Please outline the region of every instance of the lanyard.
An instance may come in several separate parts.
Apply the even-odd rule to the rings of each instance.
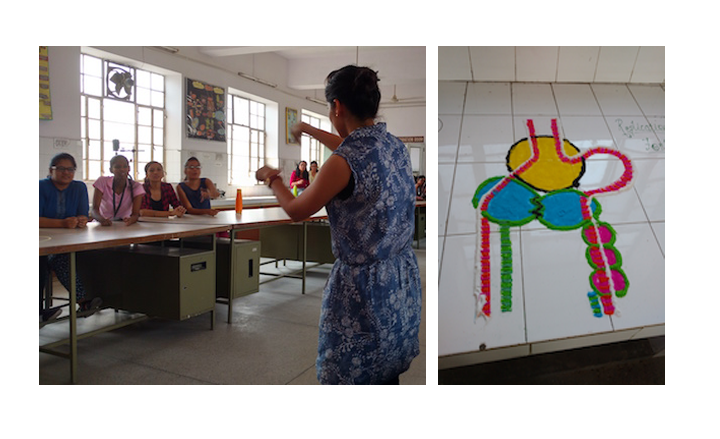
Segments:
[[[124,197],[124,195],[127,189],[127,181],[124,189],[123,190],[119,203],[116,208],[115,203],[115,195],[114,187],[112,188],[113,198],[113,208],[114,210],[113,219],[117,219],[117,214],[122,204]]]

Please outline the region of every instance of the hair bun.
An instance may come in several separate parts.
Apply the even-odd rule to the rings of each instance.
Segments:
[[[361,119],[373,118],[376,117],[381,97],[380,90],[378,86],[379,79],[376,71],[369,68],[352,65],[348,65],[340,69],[331,72],[326,79],[327,83],[325,91],[326,99],[331,104],[336,98],[341,102],[349,109],[352,114]]]

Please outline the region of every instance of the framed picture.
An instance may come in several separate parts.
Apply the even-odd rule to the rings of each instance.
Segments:
[[[226,142],[225,93],[223,88],[211,85],[200,81],[186,78],[186,130],[187,137]]]
[[[299,144],[300,142],[291,134],[291,130],[292,126],[298,123],[298,110],[286,107],[286,144]]]

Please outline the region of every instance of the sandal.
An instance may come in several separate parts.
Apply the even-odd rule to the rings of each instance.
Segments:
[[[85,300],[79,303],[78,311],[84,314],[81,316],[86,317],[92,315],[97,311],[102,304],[102,298],[96,297],[91,300]]]
[[[54,307],[56,308],[51,308],[45,309],[40,312],[40,317],[41,315],[42,322],[49,322],[54,320],[61,315],[62,311],[63,310],[59,307]]]

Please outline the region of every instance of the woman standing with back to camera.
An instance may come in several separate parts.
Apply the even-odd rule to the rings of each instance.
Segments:
[[[303,133],[311,135],[334,151],[312,184],[296,199],[283,183],[278,170],[264,167],[257,171],[257,180],[264,180],[275,193],[281,206],[293,220],[302,220],[326,206],[331,227],[333,252],[337,259],[333,267],[323,293],[318,352],[316,364],[318,380],[323,384],[399,384],[399,375],[408,369],[413,358],[419,354],[418,334],[421,315],[421,281],[416,257],[412,249],[414,214],[415,188],[410,159],[406,146],[398,139],[387,132],[385,123],[375,123],[380,101],[379,80],[375,71],[365,67],[347,66],[328,74],[325,93],[330,109],[329,117],[339,136],[302,123],[292,129],[297,138]]]

